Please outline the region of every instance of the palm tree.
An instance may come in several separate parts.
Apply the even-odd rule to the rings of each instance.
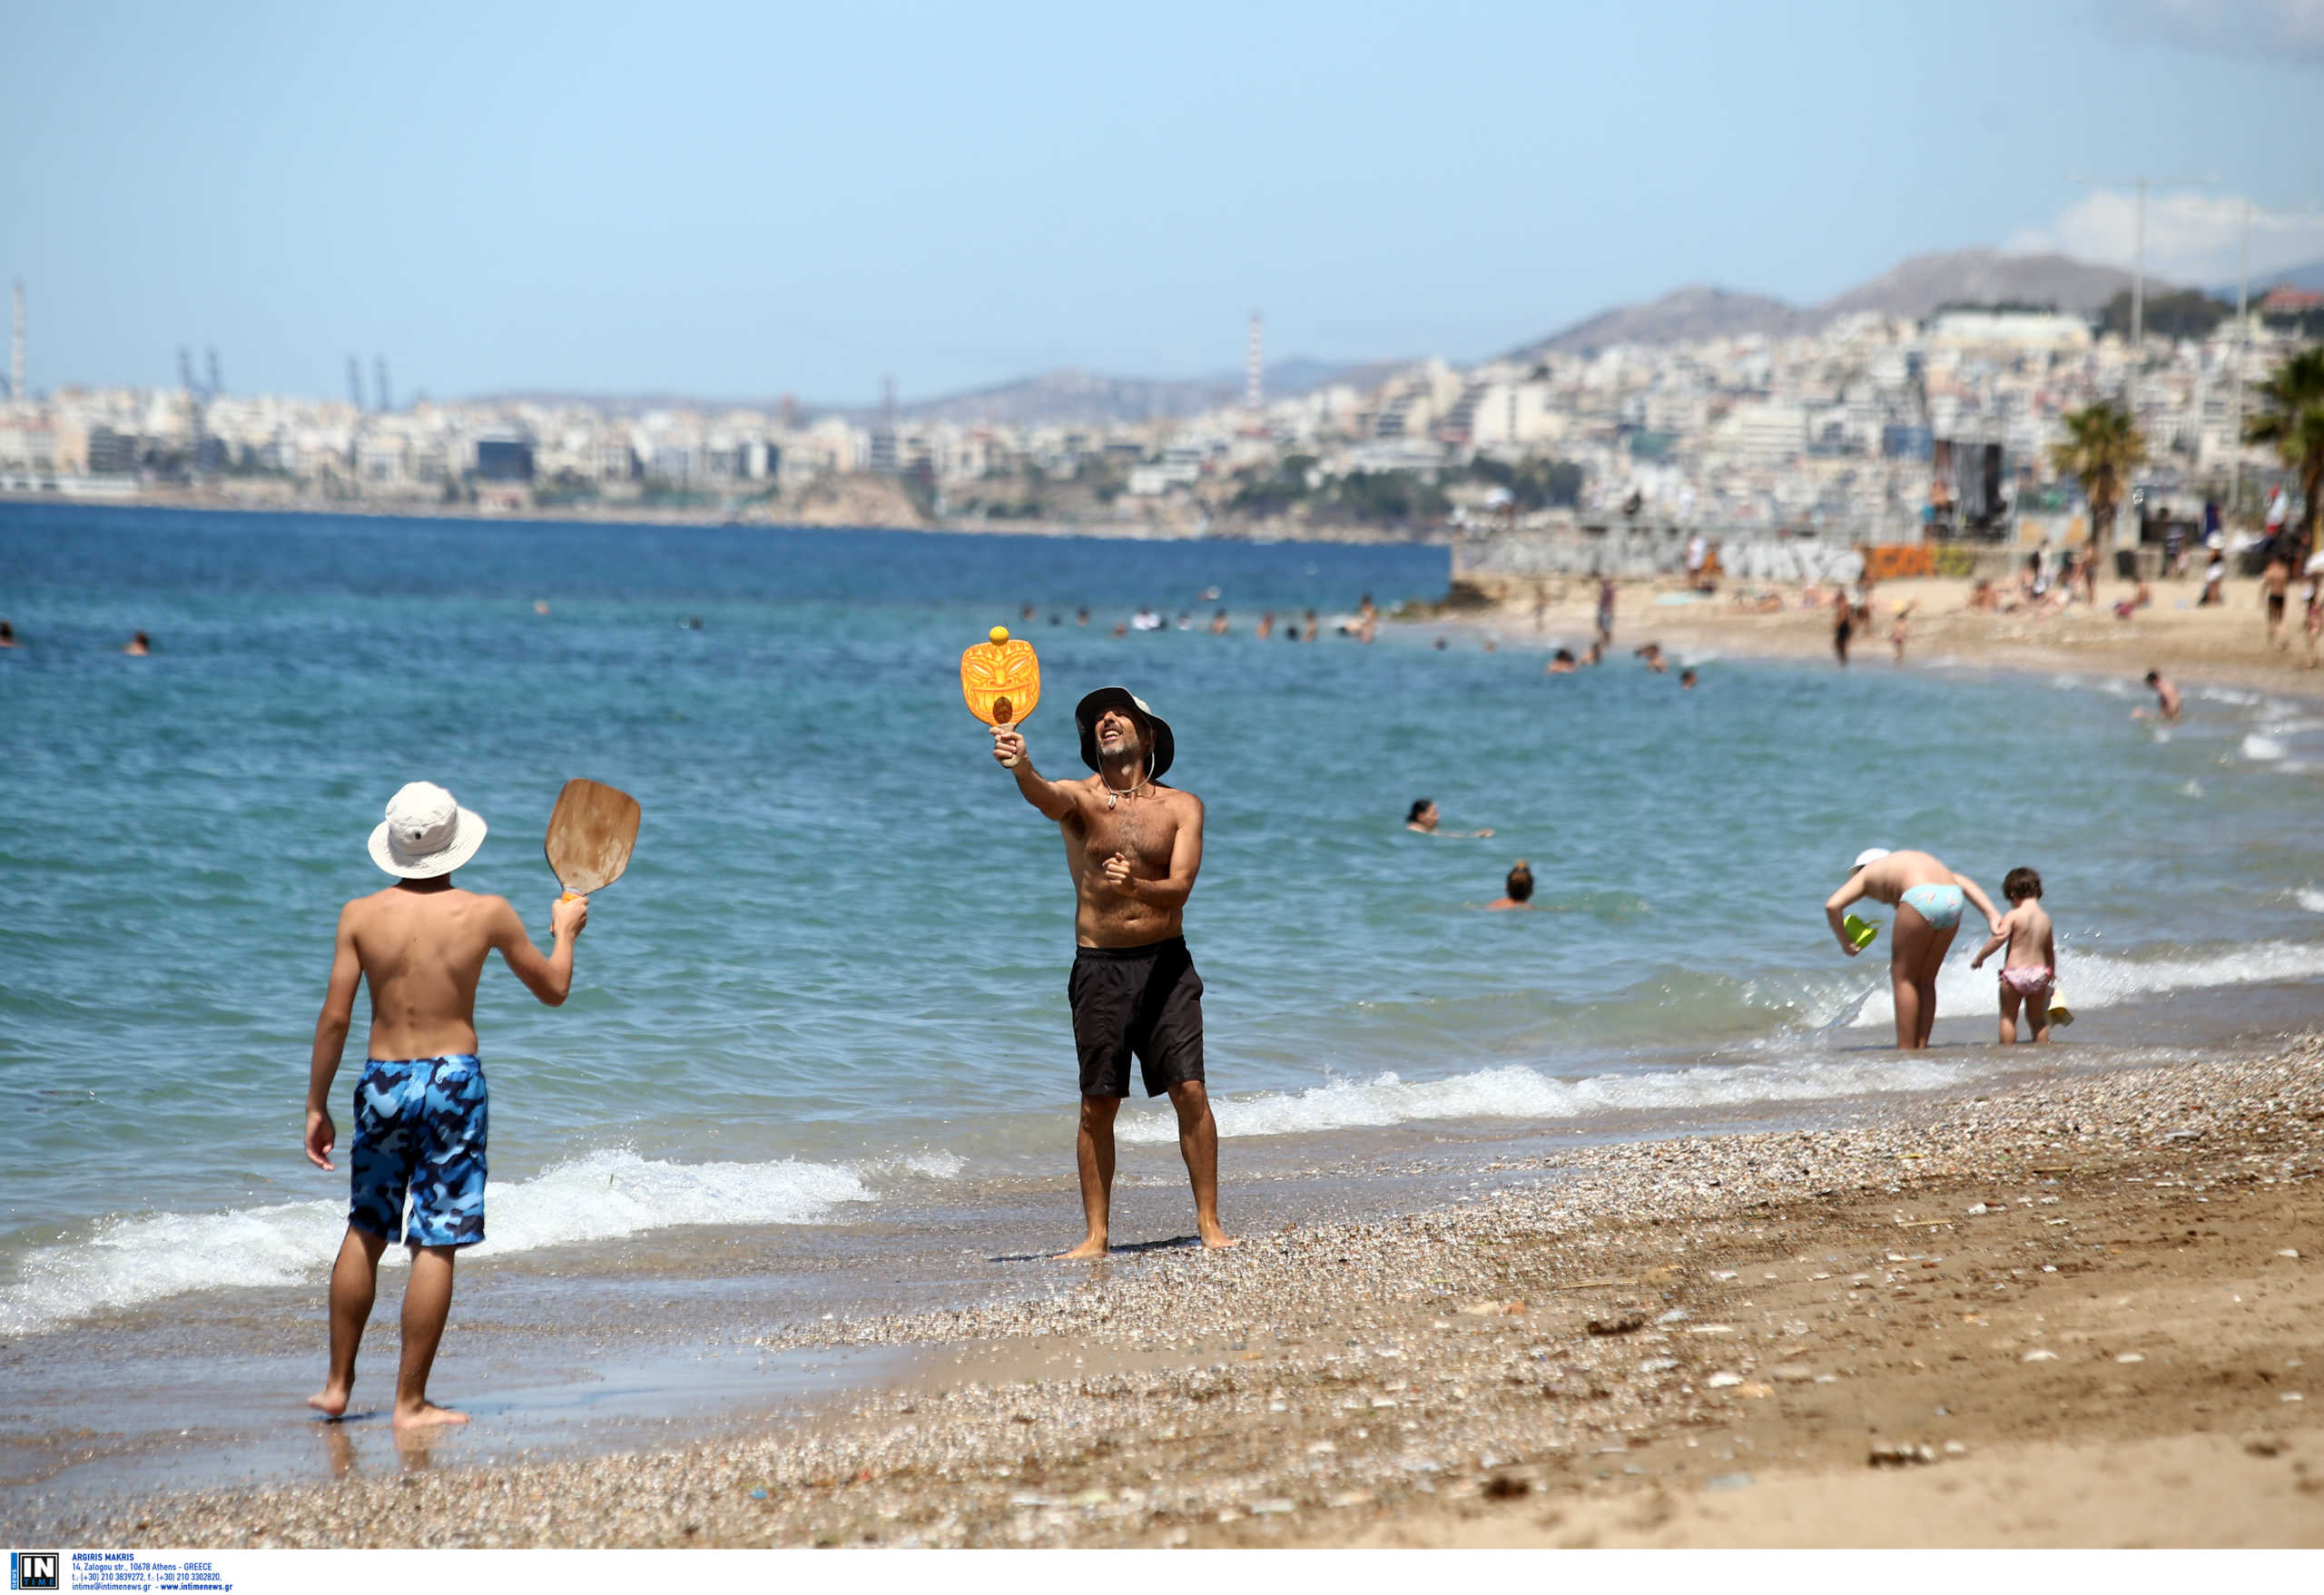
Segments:
[[[2324,347],[2308,349],[2292,357],[2256,387],[2263,409],[2246,420],[2246,440],[2275,443],[2282,459],[2299,473],[2305,507],[2296,534],[2298,546],[2290,551],[2295,566],[2317,542],[2320,489],[2324,489]]]
[[[2051,448],[2053,466],[2080,481],[2090,506],[2092,517],[2089,547],[2094,557],[2111,540],[2126,474],[2147,458],[2146,443],[2129,410],[2102,400],[2062,417],[2067,436]]]

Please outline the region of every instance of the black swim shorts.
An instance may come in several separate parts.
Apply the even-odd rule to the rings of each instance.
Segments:
[[[1143,1085],[1148,1097],[1163,1095],[1173,1084],[1204,1080],[1202,987],[1182,938],[1122,949],[1078,947],[1068,986],[1083,1097],[1122,1098],[1129,1094],[1129,1062],[1134,1052],[1140,1062]]]

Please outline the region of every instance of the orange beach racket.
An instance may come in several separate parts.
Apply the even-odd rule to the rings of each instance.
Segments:
[[[1021,725],[1038,705],[1040,689],[1039,659],[1030,644],[1021,639],[1011,640],[1006,626],[992,627],[989,642],[972,645],[962,653],[960,663],[961,689],[968,707],[975,716],[990,726]]]

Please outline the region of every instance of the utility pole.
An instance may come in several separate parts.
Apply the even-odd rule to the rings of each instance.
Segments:
[[[19,405],[27,404],[29,398],[26,384],[26,315],[25,285],[20,279],[14,284],[9,396],[12,401]]]
[[[2245,369],[2248,340],[2249,245],[2252,207],[2247,200],[2243,207],[2233,379],[2234,383],[2233,428],[2231,445],[2232,474],[2228,515],[2237,515],[2240,504],[2245,413]]]
[[[2201,186],[2217,182],[2212,175],[2154,177],[2142,175],[2132,179],[2075,177],[2071,182],[2099,186],[2115,186],[2123,182],[2131,182],[2135,188],[2133,282],[2132,288],[2132,369],[2126,382],[2126,403],[2135,419],[2137,376],[2142,363],[2143,325],[2143,254],[2148,191],[2151,185],[2177,186]]]
[[[359,417],[363,413],[364,405],[359,361],[357,356],[350,352],[347,360],[348,387],[350,402]]]

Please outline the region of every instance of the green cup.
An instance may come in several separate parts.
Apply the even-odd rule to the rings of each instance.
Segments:
[[[1878,934],[1878,927],[1852,913],[1844,918],[1843,929],[1855,949],[1861,950],[1869,946]]]

